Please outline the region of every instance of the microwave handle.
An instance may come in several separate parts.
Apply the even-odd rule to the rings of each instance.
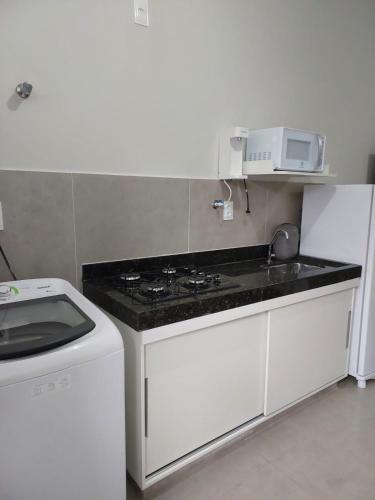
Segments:
[[[318,144],[318,159],[317,166],[321,168],[323,171],[324,167],[323,163],[324,159],[325,139],[323,136],[319,135],[317,136]]]

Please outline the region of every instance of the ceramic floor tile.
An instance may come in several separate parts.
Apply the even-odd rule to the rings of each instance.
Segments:
[[[326,435],[325,442],[318,440],[314,444],[310,441],[304,446],[297,447],[286,452],[275,461],[271,463],[304,490],[319,499],[329,498],[346,499],[357,499],[368,498],[369,493],[375,488],[375,476],[366,463],[359,460],[359,456],[353,452],[350,447],[339,446],[337,442],[331,442]]]
[[[255,469],[249,474],[244,482],[237,487],[231,490],[225,500],[230,500],[234,499],[239,500],[308,500],[312,499],[308,494],[288,477],[271,464],[266,465]]]
[[[239,476],[233,475],[233,471],[218,471],[210,476],[206,475],[197,482],[192,478],[189,483],[182,488],[178,485],[166,492],[155,497],[155,499],[160,500],[240,500],[307,500],[307,498],[302,490],[292,481],[270,464],[253,465],[253,467],[243,476]]]

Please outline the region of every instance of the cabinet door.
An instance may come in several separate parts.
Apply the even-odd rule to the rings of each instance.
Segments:
[[[269,341],[266,398],[266,415],[271,413],[297,400],[334,380],[347,374],[348,346],[350,322],[350,312],[352,300],[352,289],[277,309],[270,312]]]
[[[266,313],[211,327],[148,345],[145,349],[146,442],[146,469],[149,474],[259,415],[263,413],[264,405],[265,353],[266,335]]]

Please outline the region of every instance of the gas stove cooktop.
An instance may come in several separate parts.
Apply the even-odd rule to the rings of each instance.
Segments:
[[[221,274],[206,272],[200,270],[194,266],[186,267],[179,267],[167,266],[160,269],[147,270],[140,272],[132,271],[115,276],[111,278],[112,285],[119,291],[124,294],[131,297],[134,301],[144,304],[156,304],[161,302],[184,298],[227,289],[239,287],[240,285]]]

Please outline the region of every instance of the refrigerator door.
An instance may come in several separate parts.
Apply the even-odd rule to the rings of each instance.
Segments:
[[[360,286],[357,290],[352,318],[352,336],[349,373],[356,377],[359,369],[358,360],[363,354],[366,347],[363,342],[370,343],[370,339],[361,338],[361,332],[363,301],[367,270],[367,259],[371,222],[373,191],[373,185],[342,185],[338,186],[306,186],[304,191],[301,234],[300,254],[308,255],[362,265],[362,277]],[[373,334],[374,352],[373,363],[375,366],[375,330]]]
[[[372,205],[372,213],[368,245],[368,254],[365,280],[364,285],[363,310],[362,314],[361,337],[358,361],[358,375],[366,379],[369,378],[375,378],[375,202]]]
[[[367,247],[371,215],[371,207],[373,191],[373,185],[312,186],[305,186],[304,191],[300,250],[301,254],[358,264],[365,265],[367,256]]]

